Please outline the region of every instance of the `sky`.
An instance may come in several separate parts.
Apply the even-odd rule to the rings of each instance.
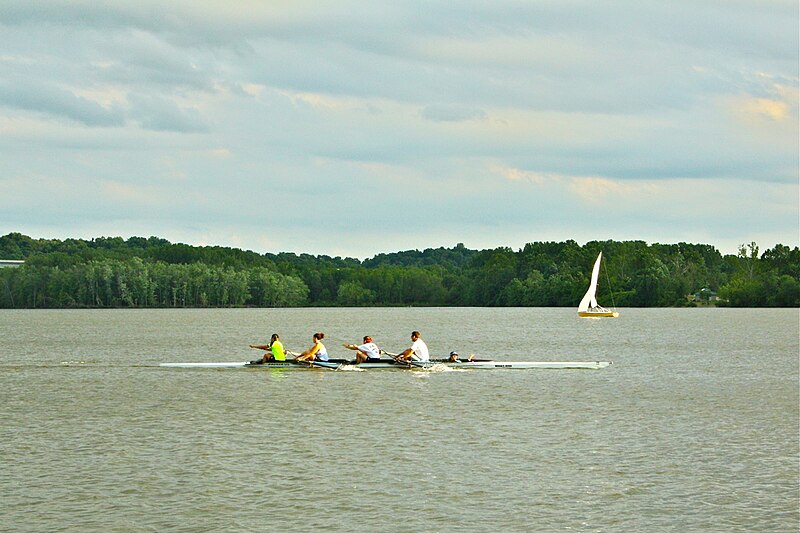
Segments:
[[[523,247],[528,242],[609,240],[709,244],[734,255],[741,244],[756,242],[762,251],[777,245],[800,246],[800,209],[798,111],[798,3],[794,0],[642,0],[348,1],[63,1],[1,0],[0,5],[0,236],[12,232],[48,239],[155,236],[186,244],[229,246],[264,253],[292,252],[365,258],[388,252],[463,244],[469,248]]]

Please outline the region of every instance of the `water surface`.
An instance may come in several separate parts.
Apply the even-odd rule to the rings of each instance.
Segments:
[[[799,481],[798,310],[668,309],[623,309],[620,319],[578,319],[573,309],[389,309],[0,311],[0,530],[209,531],[220,530],[367,531],[798,531]],[[425,371],[332,372],[252,369],[166,369],[156,366],[165,361],[244,361],[259,354],[246,345],[264,342],[277,331],[289,350],[308,348],[314,331],[323,331],[332,355],[353,354],[339,346],[369,334],[388,352],[407,348],[414,328],[420,330],[435,356],[454,350],[508,360],[612,360],[615,364],[603,370]]]

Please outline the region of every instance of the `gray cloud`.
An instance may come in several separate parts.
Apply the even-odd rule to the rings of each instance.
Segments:
[[[188,133],[200,133],[208,131],[208,127],[197,109],[179,107],[170,99],[157,96],[149,96],[132,93],[128,97],[131,107],[131,117],[140,123],[144,128],[159,131],[170,131]]]
[[[94,102],[57,87],[45,85],[32,85],[23,80],[7,79],[0,81],[0,105],[7,107],[26,110],[76,121],[88,126],[106,127],[113,126],[121,126],[124,121],[123,113],[119,106],[113,106],[105,108]]]

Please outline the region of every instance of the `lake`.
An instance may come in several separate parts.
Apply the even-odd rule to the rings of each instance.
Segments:
[[[792,309],[622,309],[619,319],[578,319],[574,309],[380,308],[364,309],[0,310],[0,530],[17,531],[718,531],[797,531],[800,519],[800,310]],[[353,356],[340,344],[357,342],[368,333],[387,352],[409,347],[411,330],[420,330],[435,357],[453,350],[501,360],[611,360],[614,364],[602,370],[370,371],[158,368],[159,362],[245,361],[260,355],[247,345],[267,343],[271,333],[279,333],[287,349],[300,351],[310,346],[313,332],[326,332],[325,344],[333,356]]]

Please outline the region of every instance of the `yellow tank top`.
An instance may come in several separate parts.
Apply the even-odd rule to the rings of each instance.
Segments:
[[[285,361],[285,354],[284,349],[282,343],[278,340],[271,344],[271,351],[276,361]]]

